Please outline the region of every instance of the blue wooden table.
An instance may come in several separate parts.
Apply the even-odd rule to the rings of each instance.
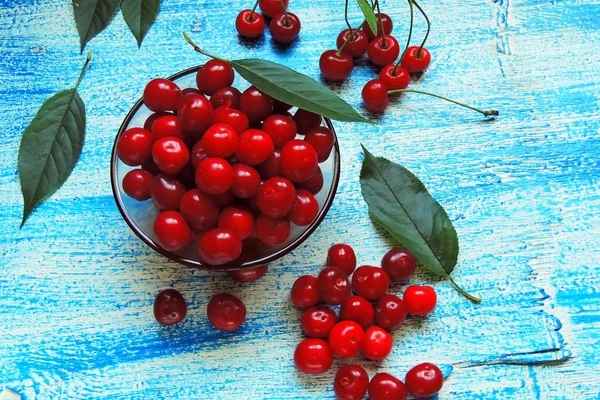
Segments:
[[[40,105],[53,94],[73,85],[83,61],[69,1],[0,0],[0,102],[3,114],[0,120],[0,251],[0,391],[8,388],[26,399],[168,399],[333,398],[332,380],[336,369],[348,361],[337,361],[330,372],[317,377],[300,375],[293,366],[292,353],[300,339],[299,312],[289,303],[288,292],[297,275],[319,271],[328,245],[346,241],[355,247],[361,264],[377,263],[393,242],[371,224],[357,181],[362,160],[360,144],[413,170],[447,211],[457,230],[461,247],[455,278],[465,289],[484,298],[480,306],[465,300],[445,281],[419,271],[410,282],[436,285],[439,305],[427,320],[411,319],[394,334],[395,346],[391,356],[381,363],[365,363],[370,374],[383,370],[402,376],[415,363],[430,360],[452,370],[439,397],[446,399],[595,399],[600,391],[598,344],[600,337],[600,60],[600,5],[599,1],[497,0],[466,2],[457,0],[423,1],[434,24],[428,46],[434,55],[430,69],[412,86],[501,111],[494,122],[427,96],[407,95],[393,104],[377,126],[336,122],[344,163],[337,197],[323,224],[302,246],[272,265],[264,280],[244,285],[232,281],[226,274],[192,270],[173,263],[150,250],[126,227],[114,203],[109,182],[109,161],[113,138],[125,114],[140,95],[147,81],[205,62],[181,38],[184,30],[207,49],[232,58],[257,57],[278,61],[318,79],[318,57],[323,50],[334,47],[336,34],[344,27],[341,0],[327,2],[292,0],[291,8],[302,20],[301,38],[287,49],[273,44],[268,34],[251,46],[238,42],[233,22],[236,13],[250,2],[164,0],[158,19],[139,50],[120,15],[89,46],[95,57],[79,89],[88,111],[86,143],[80,160],[65,186],[35,211],[23,229],[19,230],[22,208],[16,163],[21,135]],[[211,295],[224,291],[240,296],[249,308],[244,328],[234,333],[217,332],[208,322],[204,310]],[[190,311],[182,325],[160,328],[151,315],[155,293],[168,286],[184,294]],[[377,71],[363,60],[345,84],[333,88],[361,111],[360,89]],[[408,7],[401,1],[383,1],[382,8],[395,19],[394,31],[402,44],[408,28]],[[414,33],[421,38],[425,27],[419,19]],[[354,6],[350,19],[361,21]],[[400,284],[391,291],[402,293]]]

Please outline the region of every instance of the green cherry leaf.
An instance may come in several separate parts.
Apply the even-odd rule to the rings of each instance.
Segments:
[[[72,0],[72,7],[76,24],[80,38],[81,52],[83,52],[86,44],[99,33],[106,28],[118,10],[121,0]]]
[[[160,0],[122,0],[121,6],[121,10],[125,21],[138,42],[138,47],[140,47],[145,36],[157,17],[160,4]]]
[[[377,18],[371,5],[367,0],[356,0],[359,5],[367,23],[369,27],[373,33],[377,34],[378,29],[377,24]]]

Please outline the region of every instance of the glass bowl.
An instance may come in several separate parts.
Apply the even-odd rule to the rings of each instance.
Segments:
[[[145,120],[152,113],[144,104],[141,97],[128,113],[120,127],[114,142],[111,158],[111,183],[114,196],[117,206],[123,218],[130,228],[144,243],[157,252],[170,259],[186,266],[205,269],[214,269],[227,270],[249,268],[269,263],[284,256],[294,249],[307,239],[323,221],[334,199],[340,176],[340,155],[337,137],[333,126],[330,120],[324,119],[323,125],[327,127],[333,132],[335,140],[333,149],[329,157],[326,161],[319,164],[323,174],[324,185],[320,192],[315,196],[319,203],[319,211],[316,218],[310,225],[302,227],[291,224],[292,229],[289,238],[283,243],[276,246],[266,246],[254,239],[246,239],[243,243],[243,249],[240,257],[233,262],[218,266],[214,266],[201,262],[196,243],[192,242],[187,248],[179,252],[170,252],[161,247],[153,231],[153,223],[158,212],[150,200],[140,202],[127,196],[124,192],[122,186],[122,181],[125,174],[131,170],[140,167],[129,167],[117,157],[116,144],[121,136],[127,129],[135,127],[143,127]],[[202,66],[197,66],[182,71],[173,75],[167,79],[175,82],[182,89],[196,86],[196,72]],[[234,86],[243,91],[246,87],[250,86],[248,82],[237,76]]]

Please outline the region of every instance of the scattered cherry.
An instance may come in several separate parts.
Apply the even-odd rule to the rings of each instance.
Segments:
[[[123,190],[128,196],[136,200],[141,201],[147,200],[151,198],[151,188],[153,179],[153,175],[149,172],[142,169],[136,169],[128,172],[124,177],[122,182]]]
[[[239,109],[239,105],[241,96],[241,92],[237,88],[231,87],[223,87],[214,92],[210,97],[210,101],[213,106],[215,110],[219,107],[227,104],[231,108],[235,109]],[[214,123],[219,122],[218,120]]]
[[[243,302],[238,298],[230,294],[222,293],[212,297],[207,306],[207,315],[210,323],[216,328],[225,331],[233,331],[239,328],[246,318],[246,308]]]
[[[444,378],[442,371],[434,364],[426,362],[415,366],[408,371],[405,378],[406,388],[409,394],[416,398],[427,398],[432,396],[439,392],[443,386]]]
[[[365,334],[362,351],[364,356],[370,360],[376,361],[386,358],[392,350],[393,340],[390,334],[378,326],[372,326],[365,331]]]
[[[309,192],[299,188],[295,193],[295,201],[289,215],[291,222],[298,226],[306,226],[311,224],[315,219],[319,211],[319,204],[315,197]]]
[[[388,373],[377,373],[371,380],[368,386],[369,400],[406,400],[407,396],[407,393],[405,385],[401,380]]]
[[[354,67],[354,62],[352,57],[349,52],[344,51],[340,52],[339,50],[327,50],[320,56],[319,65],[321,73],[326,79],[333,81],[344,81],[351,73]]]
[[[297,307],[302,308],[306,308],[314,306],[320,301],[320,297],[318,289],[318,280],[316,277],[308,275],[302,275],[294,283],[291,290],[291,299],[293,304]]]
[[[429,286],[408,286],[403,295],[403,299],[407,310],[411,315],[420,316],[425,316],[432,312],[436,305],[437,299],[436,293],[433,287]]]
[[[242,269],[235,270],[231,270],[227,271],[230,276],[237,281],[245,283],[258,280],[262,278],[266,273],[268,269],[268,265],[265,264],[258,267]]]
[[[339,369],[334,378],[334,391],[338,400],[361,400],[367,392],[369,384],[369,378],[365,369],[358,365],[346,365]]]
[[[319,294],[324,303],[331,305],[339,305],[350,296],[351,288],[350,283],[345,273],[337,267],[325,267],[320,273],[318,277],[318,286]]]
[[[375,323],[382,328],[388,330],[393,330],[399,327],[405,320],[407,313],[406,307],[403,301],[395,295],[388,294],[380,298],[375,307]]]
[[[349,358],[355,356],[361,349],[363,342],[365,333],[360,325],[353,321],[341,321],[334,326],[329,334],[329,342],[332,352],[337,356],[341,358]]]
[[[367,50],[369,43],[369,41],[365,32],[361,30],[354,29],[356,32],[350,41],[348,41],[349,38],[352,33],[351,29],[344,29],[338,36],[336,42],[337,48],[339,49],[343,46],[345,42],[349,42],[344,46],[344,51],[351,55],[354,58],[358,58],[362,56]]]
[[[357,262],[355,253],[351,246],[344,244],[333,244],[328,251],[326,265],[336,267],[340,269],[349,277],[354,271],[356,267]]]
[[[242,10],[238,15],[236,19],[236,29],[240,35],[246,38],[253,39],[258,37],[262,35],[265,29],[265,22],[263,17],[257,13],[250,10]]]
[[[187,305],[181,293],[174,289],[165,289],[158,293],[155,299],[153,310],[155,318],[161,325],[173,325],[179,323],[185,318],[187,311]]]
[[[138,166],[144,163],[150,156],[153,143],[152,133],[142,128],[130,128],[121,135],[117,144],[117,153],[122,162],[130,166]]]
[[[368,82],[364,87],[362,91],[362,96],[365,108],[369,111],[375,113],[380,113],[384,111],[389,104],[388,90],[385,82],[379,79],[375,79]]]
[[[177,110],[181,101],[184,96],[180,88],[173,82],[166,79],[158,78],[159,79],[154,79],[147,84],[144,90],[143,99],[144,103],[150,110],[155,112],[166,111],[172,111]]]
[[[382,259],[381,264],[382,268],[387,272],[391,281],[401,281],[409,278],[413,273],[416,267],[416,259],[408,250],[401,248],[394,248],[387,252]]]
[[[162,248],[167,251],[176,252],[185,249],[192,239],[190,230],[182,215],[178,211],[163,211],[157,215],[153,225],[154,232]]]
[[[363,297],[357,296],[351,296],[342,303],[340,307],[340,320],[354,321],[366,329],[373,321],[375,313],[374,309],[370,302]]]
[[[274,41],[283,44],[288,44],[295,40],[299,33],[301,28],[300,19],[293,13],[289,12],[283,13],[283,12],[274,16],[269,25],[269,28]]]
[[[198,244],[199,253],[203,261],[211,265],[221,265],[233,261],[238,258],[241,253],[242,247],[242,243],[239,235],[235,230],[228,228],[215,228],[203,234]]]
[[[204,94],[211,95],[218,90],[232,85],[234,80],[234,71],[231,65],[227,62],[215,59],[211,59],[198,70],[196,77],[196,82],[199,90]]]
[[[337,317],[334,311],[330,308],[326,306],[316,306],[307,309],[302,313],[301,322],[302,330],[307,336],[315,338],[327,338],[330,332],[337,322]]]
[[[397,40],[392,35],[387,35],[384,37],[378,37],[371,41],[367,50],[369,60],[373,63],[379,66],[383,66],[394,63],[400,52],[400,46]]]
[[[355,293],[369,300],[376,300],[383,296],[389,287],[389,278],[386,271],[378,267],[364,265],[355,270],[352,276],[352,285]]]
[[[291,233],[291,228],[289,219],[285,217],[281,218],[273,218],[260,213],[255,222],[255,230],[257,238],[265,245],[276,246],[286,241]]]
[[[429,51],[425,48],[421,48],[421,52],[419,53],[419,46],[410,46],[406,51],[401,63],[404,68],[411,73],[419,73],[425,71],[429,65],[431,61],[431,55]]]
[[[410,82],[410,74],[404,67],[400,66],[395,66],[394,64],[390,64],[383,67],[379,74],[379,79],[384,82],[388,90],[394,90],[403,89],[407,88]]]
[[[274,18],[277,14],[285,12],[279,0],[259,0],[259,6],[261,11],[264,16],[268,18]],[[283,5],[287,10],[289,0],[282,0]]]
[[[302,341],[297,347],[294,353],[294,361],[297,368],[301,371],[308,374],[318,374],[323,373],[330,369],[333,363],[333,354],[328,344],[322,339],[310,338]]]
[[[376,13],[377,23],[377,35],[373,33],[368,24],[364,24],[362,28],[366,35],[369,41],[372,41],[376,36],[382,37],[381,27],[383,23],[383,32],[387,35],[391,34],[393,27],[393,23],[391,18],[387,14],[383,13]]]
[[[216,201],[213,197],[202,192],[198,189],[191,189],[185,193],[181,199],[180,206],[181,213],[192,230],[197,231],[205,231],[216,227],[219,216],[219,207]]]

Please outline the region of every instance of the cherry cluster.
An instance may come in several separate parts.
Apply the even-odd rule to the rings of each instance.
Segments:
[[[288,44],[295,40],[299,33],[301,28],[300,18],[287,10],[289,0],[257,0],[253,8],[244,10],[239,13],[236,19],[236,28],[240,36],[250,39],[257,38],[263,34],[266,25],[265,18],[270,18],[269,27],[273,40],[282,44]],[[257,5],[261,9],[262,15],[258,14],[256,11]]]
[[[122,182],[124,193],[140,202],[150,199],[158,211],[153,227],[160,245],[167,251],[176,252],[184,249],[195,239],[202,260],[209,265],[219,265],[236,260],[242,252],[242,244],[275,246],[285,242],[290,235],[292,223],[298,226],[308,226],[318,214],[319,204],[315,196],[323,187],[323,176],[318,164],[328,159],[334,144],[334,134],[323,125],[321,116],[302,110],[290,114],[290,106],[274,99],[252,86],[242,92],[233,86],[234,72],[229,63],[214,58],[198,70],[196,78],[197,88],[180,89],[174,82],[164,79],[154,79],[145,86],[143,98],[145,104],[153,113],[142,127],[131,128],[123,133],[117,143],[117,155],[127,165],[137,167],[126,174]]]
[[[294,355],[294,363],[300,371],[310,374],[319,374],[331,369],[334,356],[341,358],[351,358],[361,353],[366,359],[377,361],[385,359],[392,351],[393,339],[389,332],[401,326],[407,315],[424,316],[432,312],[437,302],[436,292],[431,286],[409,286],[405,291],[402,299],[393,294],[386,294],[391,281],[401,281],[410,278],[417,264],[413,255],[405,249],[394,248],[383,256],[380,267],[365,265],[358,267],[354,250],[346,244],[336,244],[329,249],[326,265],[317,277],[304,275],[296,280],[291,290],[291,299],[294,305],[304,310],[301,319],[302,330],[308,337],[297,346]],[[389,374],[377,374],[370,382],[365,369],[357,365],[346,366],[337,372],[334,384],[336,394],[339,399],[362,399],[368,390],[371,399],[405,399],[407,392],[418,398],[431,396],[439,391],[443,383],[443,375],[437,366],[427,363],[414,367],[406,376],[406,384]],[[330,306],[339,306],[339,318],[336,313]]]

